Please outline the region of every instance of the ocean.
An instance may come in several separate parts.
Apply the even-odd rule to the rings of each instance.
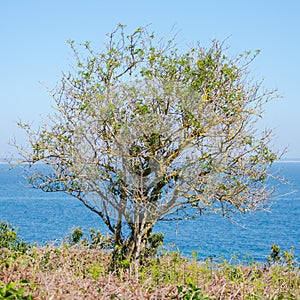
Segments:
[[[189,257],[193,251],[197,252],[200,259],[204,259],[208,257],[229,260],[235,258],[242,260],[249,259],[263,262],[270,253],[271,244],[277,244],[285,251],[289,251],[290,247],[294,247],[293,252],[296,258],[300,259],[300,161],[287,161],[274,163],[274,170],[281,169],[281,175],[289,181],[289,185],[277,184],[277,192],[269,198],[272,203],[271,212],[259,211],[237,217],[233,222],[218,215],[206,215],[193,220],[177,222],[160,222],[154,227],[154,232],[162,232],[165,236],[164,246],[168,249],[177,250]],[[61,193],[45,193],[36,189],[28,188],[26,180],[22,177],[20,169],[16,168],[8,171],[8,165],[0,164],[0,222],[5,221],[18,228],[18,234],[28,242],[37,242],[39,246],[48,243],[60,242],[78,226],[87,233],[89,228],[99,229],[104,235],[107,231],[99,217],[87,209],[76,199]]]

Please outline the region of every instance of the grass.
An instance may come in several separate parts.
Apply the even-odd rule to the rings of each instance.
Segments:
[[[60,246],[30,247],[25,247],[23,242],[19,240],[16,249],[14,243],[0,247],[0,299],[131,299],[256,299],[300,299],[300,281],[299,277],[300,269],[291,252],[282,252],[278,246],[272,245],[271,254],[265,264],[254,262],[248,264],[236,261],[232,264],[226,261],[216,262],[210,259],[203,261],[198,261],[196,252],[191,259],[182,256],[176,251],[167,251],[148,261],[146,265],[140,269],[139,283],[135,281],[126,269],[117,274],[108,271],[110,253],[96,248],[92,249],[81,244],[64,243]],[[22,246],[20,251],[20,241]]]

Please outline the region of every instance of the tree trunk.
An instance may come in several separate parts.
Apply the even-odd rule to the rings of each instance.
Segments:
[[[143,253],[146,247],[148,242],[149,237],[148,233],[152,230],[147,229],[145,225],[139,224],[132,232],[131,236],[125,241],[121,241],[121,237],[115,245],[115,247],[113,251],[111,260],[110,265],[110,271],[117,271],[121,269],[129,268],[131,275],[138,281],[139,268],[143,263],[142,259]]]
[[[130,269],[131,274],[132,274],[136,281],[138,281],[139,269],[139,268],[141,264],[141,255],[144,248],[146,247],[147,241],[143,236],[142,232],[141,234],[138,234],[135,238],[135,244],[134,251],[132,254]]]

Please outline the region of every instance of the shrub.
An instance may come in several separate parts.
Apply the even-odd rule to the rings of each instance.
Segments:
[[[6,285],[1,282],[0,283],[0,299],[10,299],[15,300],[13,299],[24,300],[32,300],[32,296],[30,295],[24,295],[26,294],[25,287],[28,283],[27,281],[23,280],[22,280],[18,282],[10,282],[7,284]]]
[[[14,227],[6,222],[2,222],[1,224],[0,222],[0,248],[5,248],[9,249],[13,251],[24,253],[29,249],[31,248],[31,245],[18,236],[17,231]]]

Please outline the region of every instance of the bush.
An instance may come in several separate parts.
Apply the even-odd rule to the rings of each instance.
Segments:
[[[0,281],[0,299],[9,299],[28,300],[32,300],[32,296],[30,295],[24,295],[26,294],[25,287],[28,283],[27,281],[23,280],[19,282],[11,282],[6,285],[4,284]]]
[[[88,249],[96,249],[100,250],[111,249],[113,248],[113,242],[110,235],[102,235],[100,231],[99,230],[95,231],[95,229],[91,228],[89,230],[89,237],[85,236],[85,235],[81,228],[77,227],[79,228],[76,228],[72,231],[71,235],[66,237],[66,244],[72,247],[73,246],[83,246],[87,248]]]
[[[29,249],[31,248],[31,245],[18,236],[17,231],[14,227],[6,222],[2,222],[1,224],[0,222],[0,248],[6,248],[13,251],[18,252],[24,253]]]

